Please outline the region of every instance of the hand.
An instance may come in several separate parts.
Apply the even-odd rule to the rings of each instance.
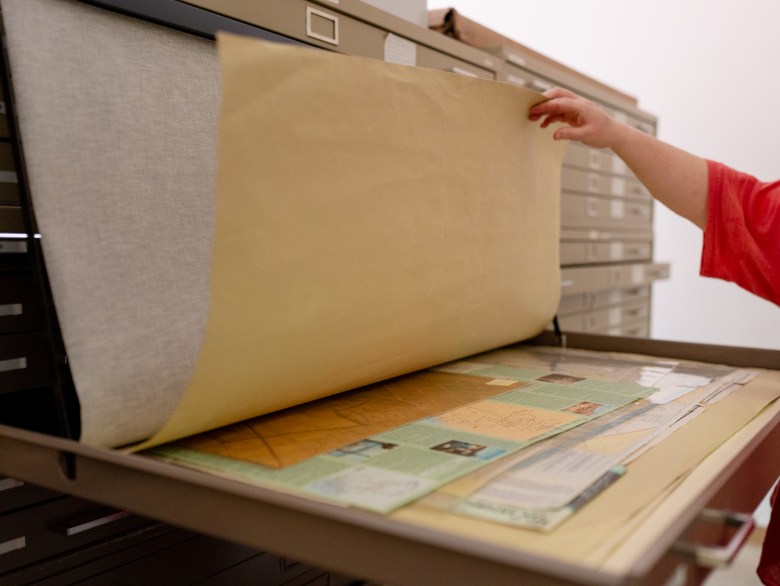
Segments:
[[[554,140],[576,140],[593,147],[600,148],[608,147],[614,148],[629,127],[615,120],[609,116],[594,103],[573,93],[568,90],[560,88],[554,88],[543,93],[547,100],[531,107],[528,118],[533,121],[543,119],[541,125],[543,129],[555,122],[564,122],[567,126],[556,129],[554,135]]]
[[[708,169],[706,160],[657,139],[652,135],[618,121],[608,115],[594,103],[565,89],[555,88],[544,93],[546,100],[529,108],[529,117],[533,122],[542,119],[541,127],[546,127],[553,123],[562,122],[566,125],[556,129],[554,135],[555,140],[570,139],[579,141],[589,146],[599,148],[608,147],[624,161],[655,198],[678,214],[690,220],[701,228],[706,227],[708,187]]]

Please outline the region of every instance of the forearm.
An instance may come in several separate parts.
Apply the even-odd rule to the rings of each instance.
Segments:
[[[623,124],[615,122],[614,137],[611,141],[611,148],[629,167],[657,200],[703,229],[706,225],[708,177],[707,163],[704,159],[665,143],[648,134]]]
[[[690,220],[703,229],[706,225],[708,178],[707,164],[705,160],[658,140],[651,136],[610,117],[594,103],[562,88],[554,88],[544,93],[547,99],[533,106],[528,113],[531,120],[542,120],[542,128],[561,121],[565,124],[554,131],[555,140],[577,140],[594,148],[611,148],[632,170],[653,196],[676,213]]]

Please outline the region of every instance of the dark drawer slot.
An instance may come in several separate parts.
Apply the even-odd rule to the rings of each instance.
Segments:
[[[45,340],[42,333],[34,333],[32,334],[12,334],[0,335],[0,394],[29,388],[42,387],[52,383],[53,374],[48,364]]]
[[[9,171],[15,173],[16,167],[11,144],[4,142],[0,142],[0,171]]]
[[[43,318],[40,300],[33,279],[32,273],[0,274],[0,334],[39,330],[43,328]]]
[[[15,172],[5,171],[0,170],[0,203],[7,204],[18,204],[20,201],[18,184],[16,181],[16,176]]]
[[[62,498],[61,494],[47,489],[11,478],[5,477],[0,477],[0,514],[5,513],[57,498]]]
[[[5,101],[0,101],[0,137],[4,138],[8,138],[10,136]]]
[[[9,234],[26,234],[24,226],[22,211],[21,206],[13,205],[0,205],[0,233]],[[26,244],[24,240],[4,238],[0,242],[5,248],[0,247],[0,253],[15,252],[26,252],[26,245],[24,250],[20,250],[22,244]]]
[[[7,572],[18,567],[38,561],[90,543],[116,535],[149,522],[143,518],[75,498],[68,497],[63,499],[28,508],[4,515],[0,519],[0,573]]]

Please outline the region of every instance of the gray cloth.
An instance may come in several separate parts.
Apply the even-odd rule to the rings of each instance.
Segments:
[[[210,264],[213,224],[216,129],[219,101],[219,69],[214,43],[68,0],[1,0],[19,118],[32,195],[42,238],[45,260],[82,410],[83,442],[105,446],[117,446],[141,440],[153,433],[170,415],[194,370],[208,313]]]

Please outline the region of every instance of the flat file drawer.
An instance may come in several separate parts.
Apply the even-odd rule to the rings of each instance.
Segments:
[[[557,314],[563,314],[587,311],[642,299],[648,299],[650,294],[650,285],[641,286],[625,289],[608,289],[600,291],[570,294],[572,295],[562,295]]]
[[[616,262],[637,261],[650,260],[652,256],[652,240],[640,240],[622,239],[616,238],[608,241],[592,240],[566,240],[562,239],[560,244],[561,266]]]
[[[649,337],[650,333],[650,316],[642,318],[627,321],[617,326],[612,326],[596,333],[600,333],[617,336],[638,337]]]
[[[153,523],[123,533],[119,536],[82,547],[76,552],[67,553],[1,576],[2,583],[11,586],[33,584],[50,585],[75,584],[101,586],[125,584],[129,585],[158,586],[193,584],[204,586],[247,585],[271,586],[359,586],[366,582],[329,573],[306,564],[219,539],[164,525]]]
[[[30,244],[27,238],[0,237],[0,278],[10,275],[31,274],[35,266],[35,257],[30,251]],[[3,222],[5,218],[4,213],[6,206],[0,206],[0,230],[2,230]],[[17,208],[14,212],[16,217],[21,223],[21,210]],[[13,293],[12,296],[17,294]]]
[[[632,110],[636,107],[636,100],[577,72],[529,49],[517,46],[511,41],[505,43],[505,38],[490,31],[486,34],[479,29],[485,28],[477,24],[471,33],[472,26],[462,24],[469,19],[455,18],[461,22],[455,28],[461,28],[460,40],[466,43],[488,47],[490,51],[503,59],[506,65],[505,70],[501,75],[500,80],[513,83],[508,77],[526,72],[548,80],[549,86],[559,86],[570,89],[601,104],[624,104],[627,109]],[[478,38],[480,42],[473,42]]]
[[[593,333],[606,331],[610,328],[617,327],[626,322],[649,316],[649,299],[640,300],[600,309],[563,315],[559,314],[558,318],[560,327],[564,330]]]
[[[272,32],[313,45],[343,53],[378,58],[383,56],[383,34],[380,30],[332,9],[301,0],[268,0],[256,3],[237,1],[213,0],[198,0],[189,3],[227,16],[238,19]]]
[[[20,481],[12,478],[0,476],[0,515],[35,504],[45,501],[63,497],[61,494],[41,487]]]
[[[517,66],[508,61],[499,75],[500,80],[511,84],[543,92],[559,84],[554,81],[526,68]]]
[[[18,184],[18,178],[12,149],[12,145],[8,142],[0,142],[0,203],[5,205],[16,204],[20,203]],[[5,119],[5,109],[3,104],[3,113],[2,118]],[[7,127],[4,134],[7,135]]]
[[[491,80],[495,79],[495,73],[491,70],[482,68],[457,58],[432,49],[423,45],[418,44],[416,48],[417,60],[417,66],[463,74],[469,76],[473,76]]]
[[[19,193],[18,184],[15,171],[0,171],[0,204],[5,205],[12,205],[19,204],[20,200]]]
[[[42,333],[25,333],[0,335],[0,395],[8,392],[50,385],[52,375],[49,371],[46,342]]]
[[[0,138],[7,138],[10,136],[5,102],[5,98],[3,96],[0,102]]]
[[[652,200],[652,196],[650,192],[639,180],[634,177],[626,178],[625,190],[624,197],[646,200]]]
[[[613,168],[613,161],[614,155],[608,149],[598,149],[589,147],[577,142],[570,142],[566,150],[564,158],[564,164],[568,166],[593,171],[597,171],[614,173]]]
[[[37,294],[32,272],[22,273],[0,273],[0,334],[39,330],[43,328],[43,318],[40,298]]]
[[[586,292],[593,292],[616,288],[624,289],[649,284],[656,280],[668,277],[669,264],[662,263],[638,263],[634,264],[565,268],[561,270],[562,295],[568,295]]]
[[[7,142],[0,142],[0,173],[5,172],[13,173],[15,179],[16,171],[16,167],[11,144]],[[4,175],[0,175],[1,178]]]
[[[24,234],[25,232],[21,205],[0,205],[0,233]],[[18,239],[4,238],[0,240],[0,254],[10,251],[9,245],[18,249]],[[5,248],[2,247],[5,243]]]
[[[607,110],[614,118],[647,134],[656,135],[656,121],[646,120],[618,109],[607,109]]]
[[[649,317],[622,323],[618,325],[602,328],[594,328],[586,333],[625,337],[642,338],[650,337],[650,322]],[[572,332],[583,333],[586,331],[575,327],[567,327],[561,326],[564,332],[574,333]],[[552,327],[547,327],[548,331],[552,331]]]
[[[387,43],[389,32],[380,26],[375,26],[319,5],[306,3],[305,29],[301,29],[302,35],[296,28],[297,36],[301,40],[350,55],[357,55],[374,59],[387,60]],[[397,41],[413,51],[414,57],[413,62],[404,64],[412,65],[489,79],[495,79],[495,73],[491,70],[446,54],[414,41],[395,35]]]
[[[615,195],[622,196],[624,193],[613,193],[610,177],[596,172],[590,172],[571,168],[563,167],[561,181],[561,186],[563,190],[571,192],[604,195]]]
[[[150,522],[146,519],[71,497],[65,498],[5,514],[0,519],[0,574],[23,565],[29,564],[60,553]]]
[[[601,228],[605,229],[624,228],[639,228],[647,231],[652,225],[652,202],[626,199],[622,197],[613,197],[598,195],[589,195],[564,191],[561,196],[561,227],[576,228]]]
[[[272,586],[356,586],[364,582],[331,574],[301,562],[297,562],[268,553],[259,553],[253,549],[202,535],[198,535],[161,548],[145,556],[117,566],[113,571],[91,572],[95,575],[77,582],[84,586],[104,586],[108,584],[140,584],[152,586],[161,586],[185,584],[198,584],[203,586],[245,585]],[[63,576],[72,579],[76,578],[77,572],[73,571]],[[79,568],[82,574],[90,573],[90,566]]]
[[[650,200],[651,196],[644,186],[636,179],[613,175],[598,171],[590,171],[564,166],[562,172],[562,190],[572,192],[631,198],[643,200]]]
[[[629,197],[649,197],[649,192],[643,187],[629,167],[616,155],[609,150],[592,148],[577,142],[571,142],[566,150],[564,158],[564,165],[575,168],[622,176],[632,181],[632,185],[625,194]],[[623,116],[627,121],[628,117],[621,113],[617,113],[618,117]]]
[[[378,26],[374,26],[322,6],[307,4],[305,26],[299,39],[347,54],[385,60],[387,56],[386,42],[388,38],[388,31]],[[399,42],[413,49],[415,57],[413,62],[418,66],[489,79],[495,79],[495,74],[492,70],[481,67],[396,35]]]
[[[380,23],[370,22],[362,17],[348,15],[341,11],[338,1],[333,4],[309,2],[304,0],[267,0],[263,2],[253,3],[242,0],[193,0],[189,3],[215,12],[309,44],[341,53],[384,60],[386,56],[385,44],[389,31]],[[471,62],[447,54],[413,40],[402,39],[402,43],[415,44],[416,65],[430,68],[473,75],[489,79],[495,79],[494,68],[479,62]],[[472,50],[475,56],[483,54],[483,61],[496,62],[493,58],[484,53]],[[423,33],[436,40],[438,35],[422,28]]]

